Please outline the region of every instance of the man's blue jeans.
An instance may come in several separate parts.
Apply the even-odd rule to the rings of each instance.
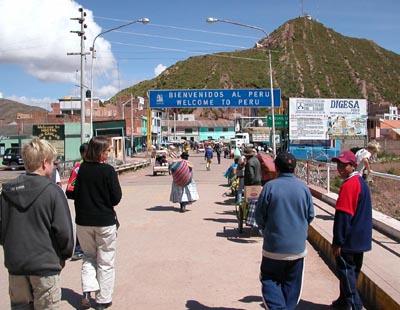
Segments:
[[[264,302],[267,308],[271,310],[276,310],[281,309],[290,310],[295,309],[300,299],[303,275],[304,258],[293,260],[274,260],[269,258],[263,257],[261,265],[261,269],[260,280],[262,284],[262,293]]]
[[[357,282],[361,269],[363,262],[363,253],[346,253],[342,251],[341,255],[336,258],[337,270],[338,275],[340,280],[340,299],[346,302],[346,304],[352,307],[352,309],[363,309],[363,304],[358,292],[357,287]]]

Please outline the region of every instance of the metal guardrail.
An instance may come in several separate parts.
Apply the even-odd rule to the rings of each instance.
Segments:
[[[306,161],[298,161],[295,173],[300,179],[304,180],[307,184],[311,184],[325,189],[330,193],[330,185],[331,177],[334,173],[331,172],[336,171],[336,165],[332,163],[321,162],[313,160],[308,160]],[[384,173],[372,171],[370,175],[382,178],[400,181],[400,176]]]
[[[120,165],[115,167],[115,170],[118,172],[116,173],[120,173],[131,170],[136,170],[140,168],[146,167],[150,165],[151,161],[150,159],[147,159],[144,161],[136,163],[132,163]]]
[[[390,179],[398,181],[400,181],[400,176],[396,175],[383,173],[373,171],[372,170],[371,175],[374,176]]]
[[[114,165],[115,170],[119,173],[126,171],[132,170],[136,170],[150,165],[151,161],[150,159],[146,159],[145,161],[142,161],[134,163],[130,163],[119,165],[114,164],[113,167]],[[70,175],[72,169],[76,161],[77,160],[73,161],[69,161],[61,162],[59,164],[59,172],[61,177],[64,178],[68,178]]]

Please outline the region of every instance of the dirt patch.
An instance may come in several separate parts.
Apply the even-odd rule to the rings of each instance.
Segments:
[[[372,198],[373,208],[398,220],[400,220],[400,199],[399,197],[400,181],[394,180],[378,177],[374,177],[373,181],[370,185],[371,192]],[[400,175],[400,161],[395,162],[377,163],[373,163],[371,167],[373,171],[393,174]]]

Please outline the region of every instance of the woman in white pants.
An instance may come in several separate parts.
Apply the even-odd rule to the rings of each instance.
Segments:
[[[91,293],[94,291],[97,305],[95,309],[104,309],[111,306],[115,277],[115,270],[114,266],[116,250],[117,230],[118,222],[114,207],[120,202],[122,195],[117,174],[112,166],[105,163],[111,150],[110,141],[105,137],[98,136],[91,139],[83,162],[80,167],[74,192],[77,231],[77,235],[84,254],[81,273],[83,296],[81,304],[82,308],[90,308]]]

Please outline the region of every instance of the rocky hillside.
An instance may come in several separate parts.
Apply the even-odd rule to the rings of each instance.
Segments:
[[[144,81],[122,91],[116,95],[124,97],[131,93],[138,96],[145,96],[148,89],[203,88],[256,88],[269,87],[269,78],[267,56],[267,48],[271,48],[274,86],[281,88],[283,98],[296,97],[351,98],[366,98],[371,104],[386,102],[399,106],[400,102],[399,90],[400,84],[400,55],[382,48],[370,40],[347,37],[340,34],[318,22],[304,18],[296,18],[285,23],[271,34],[269,39],[264,38],[252,49],[194,57],[181,61],[170,67],[155,79]]]
[[[17,113],[21,113],[28,114],[34,112],[49,112],[43,108],[26,105],[25,104],[10,100],[4,99],[0,99],[0,119],[4,121],[3,123],[6,124],[12,122],[16,120]]]

